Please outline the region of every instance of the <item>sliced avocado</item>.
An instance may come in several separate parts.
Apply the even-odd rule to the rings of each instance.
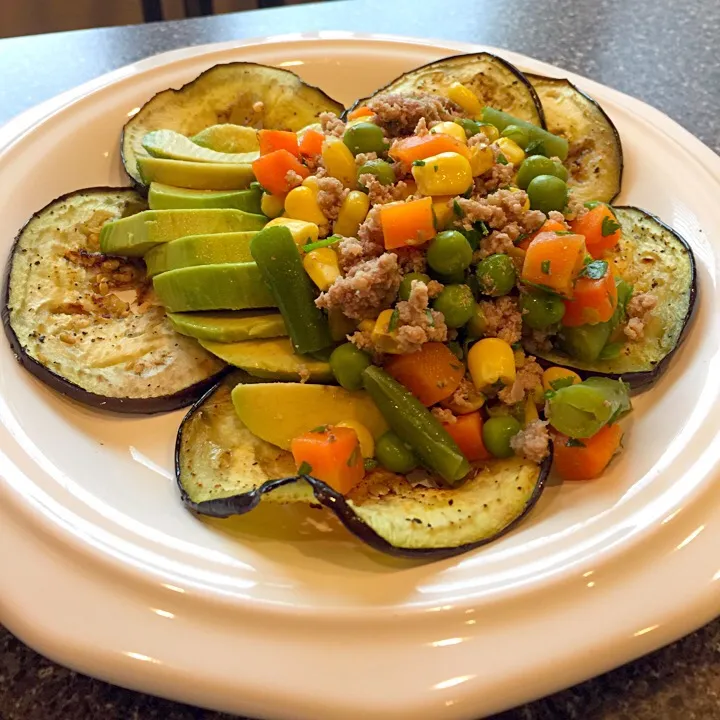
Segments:
[[[259,157],[259,150],[243,153],[231,153],[219,152],[196,144],[189,138],[175,131],[162,129],[149,132],[144,137],[142,143],[145,150],[153,157],[160,158],[194,162],[225,163],[234,164],[251,163]]]
[[[259,150],[259,142],[256,128],[228,123],[209,126],[191,138],[194,143],[218,152],[231,153],[241,153]]]
[[[247,189],[255,178],[250,163],[236,164],[200,162],[194,162],[148,157],[137,157],[137,164],[138,172],[145,186],[155,182],[186,188],[200,190],[234,190]]]
[[[255,236],[256,232],[221,233],[208,235],[191,235],[156,246],[145,255],[148,276],[152,277],[161,273],[185,267],[214,264],[254,262],[249,248],[251,239]]]
[[[232,209],[178,209],[174,210],[149,210],[105,224],[100,235],[100,249],[104,254],[137,257],[142,256],[157,245],[190,235],[237,232],[261,229],[268,220],[262,215],[255,215]]]
[[[167,316],[175,330],[181,334],[199,339],[227,343],[263,338],[267,338],[287,336],[287,331],[281,314],[275,311],[267,310],[254,310],[250,311],[233,311],[210,313],[168,313]]]
[[[231,191],[221,191],[193,190],[165,185],[158,183],[152,183],[148,195],[148,202],[150,209],[197,209],[220,208],[238,209],[250,213],[260,214],[262,192],[259,187],[252,187],[247,190]]]
[[[257,383],[237,385],[232,392],[232,399],[237,414],[243,424],[259,438],[287,450],[292,439],[319,426],[347,421],[358,422],[367,427],[375,439],[387,431],[388,426],[380,412],[366,391],[351,392],[335,386],[294,383]]]
[[[281,337],[280,338],[262,339],[231,343],[222,343],[203,340],[198,341],[204,348],[229,364],[244,370],[253,376],[275,380],[297,381],[304,379],[316,382],[328,382],[334,379],[329,363],[306,355],[295,354],[289,338]]]
[[[205,265],[183,268],[166,272],[156,276],[153,280],[155,291],[160,301],[169,312],[203,311],[212,310],[237,310],[275,306],[274,298],[255,263],[235,263],[218,265]]]

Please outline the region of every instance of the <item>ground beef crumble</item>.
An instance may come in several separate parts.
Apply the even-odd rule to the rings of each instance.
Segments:
[[[389,136],[411,135],[422,118],[427,122],[450,120],[459,115],[459,108],[447,98],[425,93],[418,93],[412,96],[395,93],[385,93],[376,96],[368,101],[367,105],[375,114],[375,122],[386,131]]]
[[[455,424],[457,420],[456,416],[448,409],[436,406],[436,407],[431,408],[431,412],[434,417],[440,422],[446,424]]]
[[[324,112],[320,114],[319,119],[321,124],[322,132],[326,135],[340,137],[344,134],[345,128],[345,123],[332,112]]]
[[[528,424],[526,428],[522,430],[513,437],[510,442],[512,448],[517,454],[522,456],[531,461],[539,464],[546,458],[549,452],[549,433],[547,427],[547,421],[539,420],[535,420]]]
[[[442,313],[429,309],[430,289],[426,283],[413,279],[409,297],[407,301],[401,301],[397,304],[398,318],[397,339],[402,353],[418,351],[425,342],[446,342],[448,330]],[[436,293],[438,284],[432,288]]]
[[[361,185],[367,189],[371,205],[382,205],[401,200],[408,195],[408,186],[406,182],[401,180],[393,184],[386,185],[382,184],[374,174],[367,173],[360,175],[358,179]]]
[[[285,176],[285,181],[288,188],[288,191],[300,186],[303,181],[303,177],[296,172],[297,171],[290,169],[292,170],[288,170]]]
[[[414,272],[424,273],[427,269],[426,250],[408,246],[395,249],[394,251],[398,257],[398,261],[403,274]]]
[[[427,135],[429,132],[428,126],[425,118],[421,117],[418,121],[415,127],[413,134],[421,137]]]
[[[498,394],[498,398],[506,404],[510,405],[515,404],[524,400],[526,395],[539,385],[541,385],[543,371],[533,356],[528,356],[522,366],[517,369],[516,379],[513,385],[503,388]]]
[[[484,334],[488,337],[497,337],[511,344],[518,342],[521,338],[522,318],[516,298],[508,296],[503,296],[495,300],[481,301],[479,305],[485,324]]]
[[[476,411],[484,404],[485,398],[483,394],[478,390],[469,378],[465,377],[456,390],[450,397],[441,403],[455,414],[461,415]]]
[[[367,153],[359,153],[355,157],[355,161],[357,168],[371,161],[379,159],[376,152],[369,152]]]
[[[384,253],[379,257],[359,263],[350,269],[346,276],[338,278],[329,289],[318,297],[315,302],[318,307],[324,309],[339,308],[347,317],[358,320],[374,318],[383,310],[391,306],[397,294],[401,278],[396,256],[391,253]]]
[[[317,203],[324,215],[330,220],[336,220],[343,202],[349,191],[345,188],[340,180],[330,176],[326,176],[318,179],[318,186]]]
[[[641,340],[644,336],[645,327],[648,321],[648,317],[657,305],[658,300],[655,296],[649,293],[642,293],[632,296],[627,305],[628,321],[624,329],[624,333],[629,340],[634,341]]]

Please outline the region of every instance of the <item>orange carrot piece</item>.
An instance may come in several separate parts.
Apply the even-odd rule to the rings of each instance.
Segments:
[[[291,442],[291,450],[299,473],[309,475],[323,481],[342,494],[346,494],[364,478],[364,463],[360,449],[358,437],[354,429],[347,427],[329,426],[315,431],[311,431],[295,438]]]
[[[288,172],[293,171],[305,179],[309,174],[309,170],[292,154],[284,149],[279,149],[266,155],[262,155],[252,163],[252,168],[257,180],[264,189],[274,195],[287,193],[290,188],[287,178]]]
[[[431,197],[425,197],[420,199],[408,202],[391,203],[381,206],[380,215],[385,247],[391,249],[407,246],[415,246],[424,244],[436,235],[433,214]]]
[[[555,434],[553,440],[553,457],[554,467],[564,480],[590,480],[600,476],[620,447],[623,433],[619,425],[613,424],[604,427],[592,437],[581,440],[569,440],[565,435]]]
[[[403,385],[426,406],[430,406],[452,395],[459,386],[465,374],[464,366],[444,344],[436,342],[424,343],[419,351],[402,355],[393,355],[386,362],[385,369],[392,377]]]
[[[362,105],[352,110],[348,113],[347,118],[350,121],[363,117],[373,116],[375,113],[369,107]]]
[[[302,140],[299,145],[299,151],[301,155],[306,157],[320,155],[322,151],[322,147],[324,140],[324,136],[321,132],[314,130],[307,130],[304,134]]]
[[[482,436],[483,420],[479,410],[471,413],[458,416],[455,423],[443,423],[444,427],[455,441],[458,446],[467,459],[471,462],[490,459],[491,455],[485,447]]]
[[[562,319],[562,325],[569,327],[573,327],[586,324],[594,324],[610,320],[617,306],[618,298],[616,285],[612,275],[608,270],[602,278],[596,279],[581,276],[575,283],[572,300],[565,300],[565,313]]]
[[[258,132],[259,147],[261,155],[265,155],[281,149],[286,150],[296,157],[299,157],[299,150],[297,136],[295,132],[277,130],[263,129]]]
[[[545,232],[560,232],[567,231],[567,227],[561,222],[553,220],[546,220],[544,223],[536,232],[529,235],[516,245],[525,251],[538,234]]]
[[[546,287],[568,298],[573,296],[573,280],[582,268],[585,254],[584,238],[580,235],[558,235],[552,232],[544,232],[537,235],[527,248],[521,276],[524,281]]]
[[[611,208],[601,203],[590,210],[584,215],[570,223],[573,232],[584,236],[588,253],[595,259],[602,258],[606,251],[616,246],[622,238],[622,231]]]
[[[438,133],[421,136],[411,136],[394,143],[390,151],[391,157],[409,165],[416,160],[421,160],[445,152],[457,152],[469,159],[470,154],[467,146],[452,136]]]

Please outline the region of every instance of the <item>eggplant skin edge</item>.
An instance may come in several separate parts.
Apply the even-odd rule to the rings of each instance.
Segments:
[[[456,556],[493,542],[512,530],[530,513],[543,492],[552,464],[552,440],[549,455],[540,465],[540,473],[534,489],[522,512],[496,534],[482,540],[453,547],[429,548],[403,548],[392,545],[357,515],[342,495],[317,478],[307,475],[299,475],[269,480],[247,493],[197,503],[191,500],[181,482],[180,473],[180,457],[183,432],[196,410],[216,391],[219,384],[210,389],[189,409],[178,430],[175,446],[175,476],[183,504],[189,509],[201,515],[222,519],[235,515],[243,515],[258,506],[264,494],[302,479],[309,484],[318,503],[333,512],[347,530],[375,550],[397,557],[419,560],[439,560]]]
[[[617,380],[621,379],[630,386],[632,391],[642,391],[647,389],[660,379],[667,369],[673,357],[686,338],[694,316],[697,302],[697,270],[695,256],[690,245],[685,238],[654,214],[635,206],[624,205],[622,206],[612,206],[616,209],[641,212],[672,234],[687,251],[691,268],[691,281],[689,293],[688,309],[684,318],[682,329],[674,346],[657,364],[653,369],[621,374],[607,373],[576,368],[569,361],[565,366],[572,369],[584,379],[591,376],[596,377],[604,377]],[[537,361],[543,367],[555,366],[557,363],[538,356]]]
[[[0,314],[5,333],[16,360],[30,373],[50,388],[71,399],[84,405],[108,411],[126,414],[153,414],[173,411],[188,406],[216,385],[229,370],[225,367],[218,373],[204,381],[197,383],[171,395],[154,398],[120,398],[104,396],[87,391],[76,384],[65,379],[28,355],[20,343],[14,330],[11,325],[8,307],[10,288],[10,276],[15,249],[27,224],[42,213],[49,205],[68,199],[80,191],[74,190],[63,194],[50,201],[32,215],[17,233],[9,252],[4,274],[4,284]],[[134,189],[129,187],[94,186],[86,188],[82,188],[82,192],[119,192]]]
[[[519,68],[503,58],[493,53],[485,52],[480,53],[461,53],[441,58],[417,67],[402,74],[376,90],[366,97],[357,99],[350,107],[345,110],[342,119],[347,119],[348,113],[360,106],[369,98],[381,94],[403,76],[442,62],[452,60],[470,55],[476,55],[483,54],[493,59],[503,65],[515,75],[529,91],[539,116],[541,128],[546,129],[546,122],[543,107],[537,92],[524,73]]]

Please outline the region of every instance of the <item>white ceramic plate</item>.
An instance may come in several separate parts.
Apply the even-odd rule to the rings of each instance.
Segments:
[[[501,55],[531,72],[568,76],[601,102],[621,132],[627,160],[622,200],[656,213],[690,240],[698,261],[700,301],[692,333],[662,381],[636,403],[624,454],[608,476],[593,483],[549,487],[530,517],[514,532],[486,548],[446,561],[421,565],[389,559],[364,548],[326,515],[290,509],[260,510],[239,521],[203,522],[182,509],[172,476],[172,448],[181,413],[145,418],[110,417],[75,405],[43,387],[15,363],[5,341],[0,349],[0,620],[32,646],[60,662],[109,681],[188,702],[250,715],[292,719],[417,718],[474,718],[573,684],[649,651],[701,625],[719,612],[720,487],[717,481],[720,377],[717,274],[720,243],[720,158],[659,112],[607,88],[513,53]],[[118,153],[119,130],[127,117],[156,91],[181,84],[215,63],[243,59],[290,67],[346,104],[412,67],[449,54],[482,49],[468,45],[327,33],[201,47],[168,53],[119,70],[30,111],[0,129],[0,237],[4,253],[27,216],[61,193],[83,186],[126,183]]]

